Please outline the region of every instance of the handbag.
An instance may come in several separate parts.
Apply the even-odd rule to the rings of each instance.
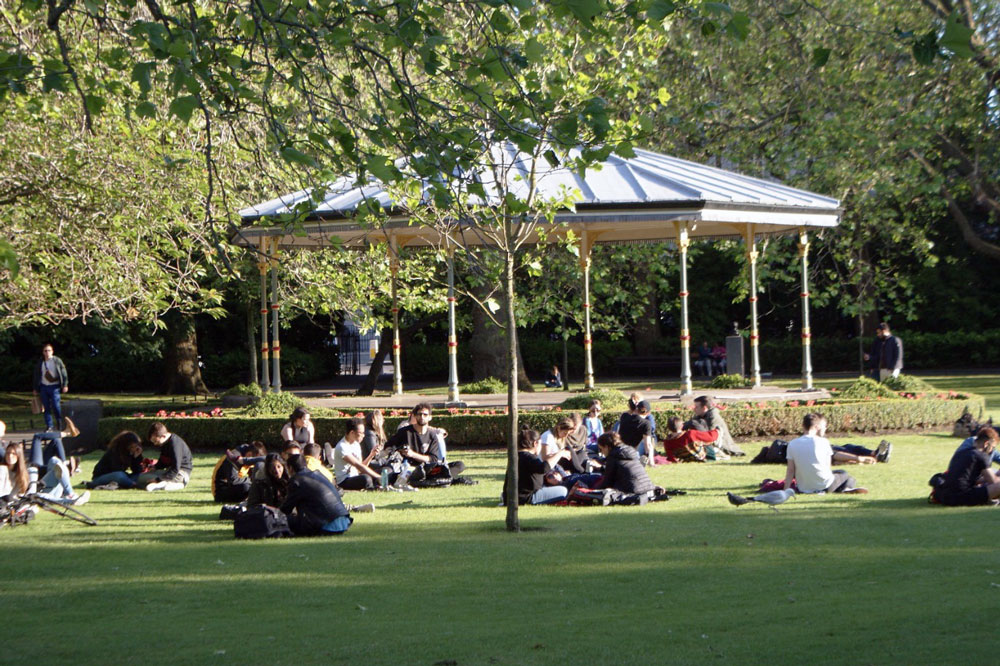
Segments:
[[[42,401],[39,395],[33,395],[31,401],[31,408],[32,414],[39,414],[43,413],[44,409]]]

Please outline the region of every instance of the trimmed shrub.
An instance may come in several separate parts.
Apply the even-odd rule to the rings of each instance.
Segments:
[[[507,383],[495,377],[489,377],[482,380],[464,385],[460,388],[461,393],[478,394],[499,394],[507,392]]]
[[[901,374],[897,377],[889,377],[882,383],[894,391],[898,392],[921,393],[932,393],[938,390],[926,381],[916,376],[904,374]]]
[[[246,414],[251,417],[264,416],[282,415],[286,416],[290,414],[297,408],[305,405],[304,401],[293,393],[285,392],[271,393],[263,395],[259,401],[246,409]]]
[[[867,377],[860,377],[848,387],[839,393],[838,397],[850,399],[893,398],[898,397],[895,391],[886,385]]]
[[[733,436],[746,438],[794,435],[800,433],[802,418],[807,412],[818,411],[827,417],[830,432],[843,433],[877,432],[882,430],[948,427],[966,410],[975,415],[981,415],[985,404],[982,396],[940,393],[922,399],[915,396],[846,401],[839,400],[723,405],[723,414]],[[103,444],[120,431],[126,429],[144,433],[152,422],[158,420],[187,440],[195,448],[219,448],[257,439],[272,447],[280,446],[280,430],[294,406],[287,406],[279,415],[268,417],[174,418],[152,417],[104,418],[99,423],[99,442]],[[436,413],[432,425],[447,429],[451,446],[493,448],[504,447],[508,419],[502,408],[470,414]],[[313,411],[317,442],[335,442],[343,435],[347,415],[324,417]],[[553,410],[523,412],[519,413],[519,425],[541,431],[551,428],[564,413],[560,407]],[[679,406],[674,409],[654,410],[660,438],[666,435],[667,418],[676,415],[686,419],[691,416],[690,410]],[[403,417],[386,417],[386,430],[393,433]],[[608,410],[601,418],[607,428],[614,424],[618,414]]]
[[[710,388],[724,389],[735,388],[744,388],[752,385],[752,379],[738,374],[722,374],[713,378],[709,385]]]
[[[602,390],[598,389],[589,393],[569,398],[561,403],[559,407],[565,410],[580,410],[584,412],[588,411],[593,400],[601,400],[603,410],[625,410],[628,398],[621,391],[615,390]]]
[[[249,384],[237,384],[226,391],[223,395],[226,396],[239,396],[262,397],[263,393],[261,388],[258,384],[253,383]]]

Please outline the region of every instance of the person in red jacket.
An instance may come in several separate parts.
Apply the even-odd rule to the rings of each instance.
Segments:
[[[663,441],[666,451],[666,457],[678,460],[689,460],[704,461],[706,457],[704,445],[714,443],[718,438],[718,430],[712,430],[702,431],[694,429],[685,429],[683,419],[675,416],[668,419],[668,437]]]

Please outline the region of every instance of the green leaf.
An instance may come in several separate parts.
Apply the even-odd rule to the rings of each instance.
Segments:
[[[131,78],[132,81],[138,83],[141,92],[145,95],[151,90],[151,83],[150,74],[156,64],[152,62],[141,62],[135,64],[132,69]]]
[[[105,98],[95,95],[89,94],[84,97],[86,107],[89,112],[94,115],[100,115],[106,104]]]
[[[370,173],[383,182],[390,182],[396,179],[398,172],[393,165],[386,157],[379,155],[373,155],[366,160],[365,167]]]
[[[974,31],[963,23],[962,19],[958,11],[954,11],[949,17],[946,23],[944,34],[940,42],[940,46],[949,50],[958,57],[965,58],[972,58],[975,54],[971,47],[970,40]]]
[[[588,23],[601,12],[602,8],[599,0],[568,0],[567,4],[571,12],[580,20]]]
[[[12,246],[4,239],[0,239],[0,267],[9,270],[12,279],[16,278],[19,273],[19,264],[16,253]]]
[[[137,105],[134,110],[136,115],[143,118],[154,118],[156,115],[156,105],[148,101],[146,101]]]
[[[929,66],[933,64],[934,59],[938,53],[937,35],[934,31],[930,31],[922,37],[914,41],[912,47],[914,58],[921,65]]]
[[[521,12],[525,12],[531,9],[533,5],[533,0],[507,0],[507,4],[508,4]]]
[[[664,88],[660,87],[657,92],[657,96],[658,102],[662,105],[666,105],[669,101],[671,97],[670,93]]]
[[[186,39],[182,38],[177,38],[170,43],[168,49],[168,53],[173,56],[179,58],[187,57],[190,53],[190,48]]]
[[[733,14],[733,10],[727,3],[717,2],[704,2],[701,7],[708,13],[711,13],[719,15],[729,15]]]
[[[671,0],[654,0],[647,11],[647,18],[654,21],[661,21],[668,16],[674,13],[676,9],[676,4]]]
[[[717,26],[714,22],[709,20],[702,23],[701,28],[701,32],[703,36],[707,37],[715,34],[717,30]]]
[[[289,145],[287,145],[281,148],[280,153],[281,157],[288,163],[297,164],[312,167],[318,166],[316,160],[311,156]]]
[[[749,35],[750,19],[746,13],[742,12],[735,12],[725,27],[726,33],[739,41],[745,41]]]
[[[824,47],[815,47],[812,52],[812,67],[817,69],[823,67],[828,61],[831,53],[831,49]]]
[[[169,113],[175,116],[185,123],[189,122],[194,111],[198,106],[198,101],[197,97],[189,95],[176,98],[169,104]]]
[[[65,92],[67,91],[66,82],[64,75],[57,72],[48,72],[43,79],[43,92],[55,91]]]
[[[541,43],[535,38],[533,37],[524,43],[524,54],[528,61],[534,63],[541,63],[545,54],[545,50]]]

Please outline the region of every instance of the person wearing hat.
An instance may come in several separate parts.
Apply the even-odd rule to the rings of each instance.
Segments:
[[[873,380],[884,381],[890,377],[898,377],[903,367],[903,347],[901,339],[897,336],[892,335],[890,328],[886,322],[881,322],[876,328],[876,339],[873,344],[870,353],[864,355],[864,360],[871,364]]]

